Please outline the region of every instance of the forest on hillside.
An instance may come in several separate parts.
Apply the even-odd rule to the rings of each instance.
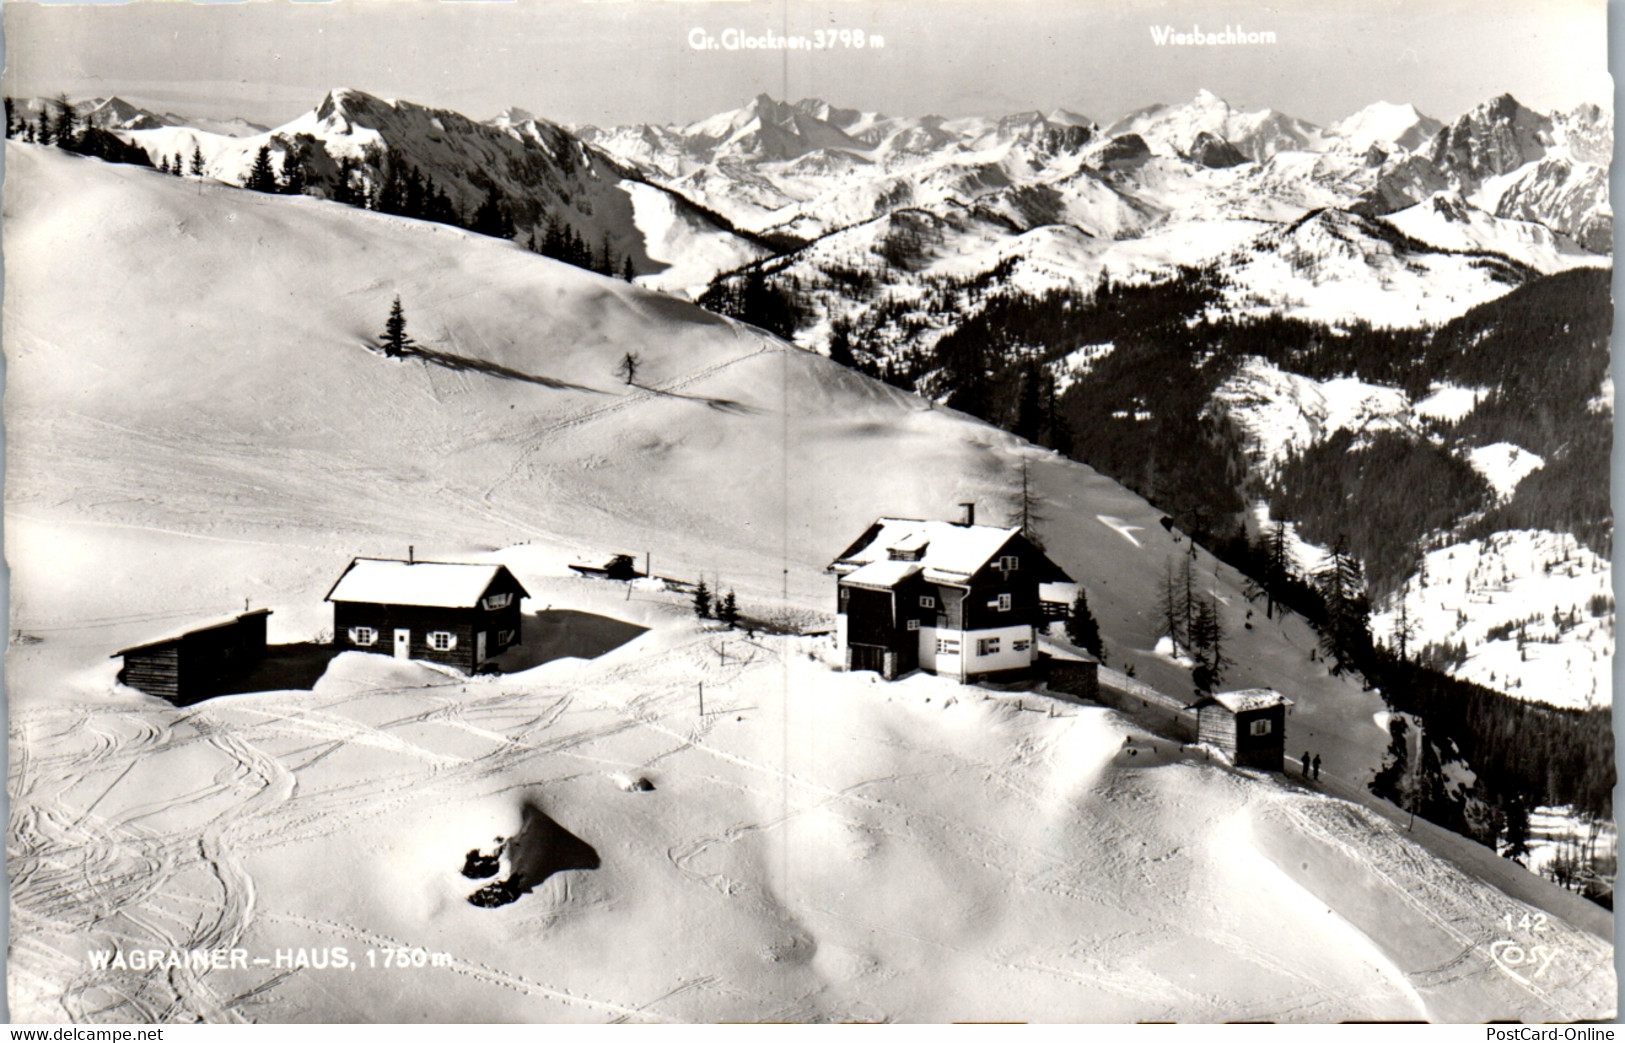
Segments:
[[[1534,807],[1569,806],[1594,817],[1612,815],[1613,739],[1609,712],[1556,710],[1446,675],[1448,650],[1391,650],[1376,646],[1368,626],[1372,602],[1398,587],[1432,545],[1517,527],[1569,532],[1602,556],[1612,552],[1609,478],[1613,409],[1598,400],[1609,369],[1610,271],[1588,267],[1536,279],[1437,328],[1389,329],[1358,323],[1331,325],[1278,316],[1216,317],[1224,278],[1211,268],[1179,268],[1154,281],[1032,293],[1012,289],[993,272],[973,279],[929,278],[913,301],[888,299],[860,272],[827,271],[797,284],[781,264],[766,263],[719,280],[705,303],[788,336],[817,320],[809,292],[845,294],[852,306],[831,321],[831,358],[941,401],[1087,464],[1154,502],[1183,530],[1255,579],[1261,596],[1301,613],[1321,630],[1327,661],[1381,689],[1389,706],[1425,721],[1424,764],[1388,764],[1377,790],[1450,828],[1515,853]],[[1415,402],[1443,384],[1482,391],[1476,407],[1455,422],[1437,422],[1423,437],[1395,431],[1365,437],[1343,431],[1267,470],[1252,466],[1243,432],[1212,404],[1214,392],[1251,356],[1318,381],[1346,377],[1403,389]],[[1246,507],[1259,499],[1346,565],[1340,582],[1297,574],[1270,546],[1270,533],[1249,532]],[[1461,454],[1467,449],[1499,442],[1515,443],[1546,461],[1503,504]],[[1477,778],[1466,790],[1446,786],[1439,762],[1464,759]],[[1058,362],[1093,345],[1087,369],[1057,381]]]

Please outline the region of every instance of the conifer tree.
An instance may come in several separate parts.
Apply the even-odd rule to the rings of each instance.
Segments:
[[[1290,560],[1286,524],[1277,520],[1272,526],[1267,547],[1264,585],[1267,597],[1266,618],[1272,618],[1285,583],[1290,577]]]
[[[1369,785],[1373,794],[1396,804],[1401,804],[1403,784],[1409,774],[1408,725],[1404,717],[1395,713],[1389,719],[1390,744],[1382,766],[1375,774]]]
[[[1036,486],[1031,479],[1029,461],[1024,457],[1021,462],[1019,487],[1015,492],[1015,511],[1018,523],[1024,536],[1036,547],[1042,550],[1046,545],[1035,527],[1046,519],[1039,513],[1043,502],[1037,492]]]
[[[333,201],[352,206],[364,203],[363,193],[357,190],[352,180],[357,168],[356,161],[346,156],[340,162],[331,196]]]
[[[403,308],[398,294],[393,301],[381,340],[386,357],[400,357],[409,348],[415,346],[413,342],[407,335]]]
[[[843,316],[839,316],[832,320],[829,347],[829,359],[848,368],[857,368],[857,362],[852,348],[851,337],[852,329],[850,320]]]
[[[267,193],[276,193],[279,187],[271,164],[269,144],[259,147],[245,185],[249,190]]]
[[[635,277],[635,271],[631,255],[629,254],[624,259],[621,276],[625,282],[632,283]]]
[[[702,619],[711,618],[712,608],[711,593],[702,576],[698,583],[693,598],[693,606],[696,615]]]
[[[284,152],[279,181],[280,191],[286,194],[294,195],[302,193],[307,182],[302,160],[302,150],[291,146]]]
[[[1198,663],[1192,677],[1203,692],[1209,692],[1222,681],[1225,670],[1232,662],[1223,652],[1225,637],[1217,602],[1213,599],[1204,597],[1197,600],[1194,618],[1189,623],[1189,640]]]
[[[1087,595],[1083,585],[1079,583],[1076,597],[1071,604],[1065,624],[1066,632],[1071,643],[1087,651],[1104,663],[1104,648],[1097,621],[1088,604]]]
[[[1364,582],[1359,560],[1347,550],[1347,543],[1339,537],[1329,561],[1315,576],[1324,607],[1320,644],[1323,652],[1332,662],[1331,672],[1336,675],[1356,667],[1370,650],[1369,607],[1364,591]]]
[[[206,171],[205,162],[199,145],[195,144],[192,152],[190,174],[195,177],[202,177]]]
[[[1157,609],[1165,630],[1173,645],[1173,654],[1179,655],[1186,642],[1185,617],[1182,598],[1172,559],[1165,559],[1164,577],[1159,592]]]
[[[639,355],[628,350],[617,365],[617,372],[627,385],[633,385],[636,379],[637,371],[641,361]]]
[[[1528,845],[1530,834],[1528,808],[1522,797],[1514,796],[1506,801],[1504,819],[1505,823],[1503,836],[1505,847],[1502,853],[1504,857],[1520,864],[1527,858],[1530,852]]]
[[[717,618],[728,625],[730,629],[734,628],[739,618],[739,613],[735,593],[731,588],[722,600],[718,609]]]
[[[77,115],[65,93],[57,96],[53,102],[57,109],[57,120],[53,135],[55,144],[59,147],[70,148],[76,143],[78,134]],[[42,121],[46,118],[42,116]]]
[[[471,230],[478,233],[499,238],[512,238],[514,231],[513,223],[506,211],[501,194],[494,182],[488,187],[486,197],[474,215]]]

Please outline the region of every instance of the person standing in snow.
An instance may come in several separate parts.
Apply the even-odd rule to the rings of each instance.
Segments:
[[[1320,775],[1320,766],[1321,760],[1318,754],[1313,759],[1313,777],[1315,781],[1319,781]]]
[[[1309,752],[1306,750],[1302,755],[1300,763],[1303,776],[1307,779],[1310,775],[1311,769],[1311,761]]]

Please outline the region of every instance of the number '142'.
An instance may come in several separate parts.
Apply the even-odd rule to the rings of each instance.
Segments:
[[[1532,914],[1528,912],[1517,915],[1509,911],[1504,914],[1503,920],[1508,931],[1519,930],[1537,932],[1544,931],[1547,926],[1547,915],[1543,913]]]

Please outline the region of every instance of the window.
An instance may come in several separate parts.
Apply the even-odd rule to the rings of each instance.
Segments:
[[[513,593],[502,593],[488,596],[484,598],[482,604],[486,610],[491,611],[502,609],[507,607],[512,603]]]
[[[935,608],[936,602],[934,596],[922,595],[919,599],[919,607],[928,609]]]
[[[997,599],[997,610],[1001,612],[1007,612],[1011,610],[1012,606],[1012,595],[1008,593],[1000,593]]]
[[[1000,557],[998,567],[1003,571],[1016,571],[1019,567],[1019,560],[1018,556],[1012,555],[1005,555]]]
[[[1250,733],[1254,736],[1261,736],[1270,734],[1272,727],[1272,722],[1267,719],[1260,719],[1252,722],[1250,726]]]
[[[937,643],[937,654],[958,655],[960,650],[960,642],[956,639],[939,639]]]
[[[454,633],[443,631],[435,631],[428,634],[427,639],[431,649],[438,651],[449,651],[456,648],[457,640]]]
[[[907,621],[907,631],[918,631],[920,628],[920,621],[917,619],[911,619]]]
[[[348,632],[350,641],[353,645],[361,647],[376,645],[378,633],[376,629],[371,627],[351,627]]]
[[[1027,639],[1015,639],[1012,644],[1012,650],[1016,652],[1025,652],[1029,650],[1031,646],[1031,641]]]
[[[850,596],[850,589],[843,586],[839,591],[839,598],[842,603],[847,602]]]
[[[496,641],[499,646],[504,646],[512,644],[515,638],[515,631],[511,629],[498,630]]]
[[[998,654],[1000,650],[1000,637],[979,639],[977,643],[977,656],[986,656]]]

